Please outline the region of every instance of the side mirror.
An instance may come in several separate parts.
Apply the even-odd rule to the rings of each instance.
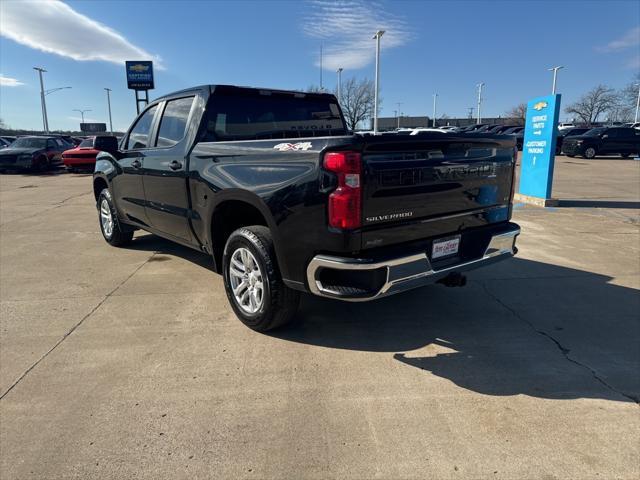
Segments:
[[[603,134],[601,138],[604,139],[609,138],[609,135],[607,134]]]
[[[118,150],[118,139],[114,136],[99,136],[95,138],[94,145],[94,149],[98,150],[110,152],[114,152]]]

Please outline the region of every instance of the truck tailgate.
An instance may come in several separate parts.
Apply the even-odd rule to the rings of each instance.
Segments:
[[[467,228],[507,221],[510,216],[510,204],[515,157],[515,143],[512,138],[505,136],[479,137],[475,136],[436,134],[422,138],[369,138],[365,143],[362,154],[364,171],[362,212],[363,216],[362,249],[373,248],[462,231]]]

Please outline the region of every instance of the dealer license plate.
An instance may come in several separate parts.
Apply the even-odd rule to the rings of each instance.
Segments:
[[[447,256],[456,254],[458,252],[460,240],[460,236],[453,237],[449,237],[444,239],[434,240],[432,248],[432,259],[435,259]]]

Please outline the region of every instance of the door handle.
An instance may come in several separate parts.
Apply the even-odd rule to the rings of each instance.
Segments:
[[[173,170],[178,170],[182,168],[182,163],[176,160],[173,160],[169,165],[169,167]]]
[[[131,162],[131,166],[136,169],[137,169],[141,168],[142,164],[140,160],[136,159]]]

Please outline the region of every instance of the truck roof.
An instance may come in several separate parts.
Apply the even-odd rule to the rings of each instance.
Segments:
[[[151,102],[155,102],[170,97],[199,90],[209,89],[210,93],[213,93],[217,90],[228,91],[226,92],[238,91],[257,92],[268,95],[274,93],[295,95],[303,98],[308,96],[315,97],[334,97],[334,94],[327,92],[308,92],[293,90],[284,90],[280,89],[256,87],[229,85],[222,84],[204,84],[169,93],[156,98]]]

